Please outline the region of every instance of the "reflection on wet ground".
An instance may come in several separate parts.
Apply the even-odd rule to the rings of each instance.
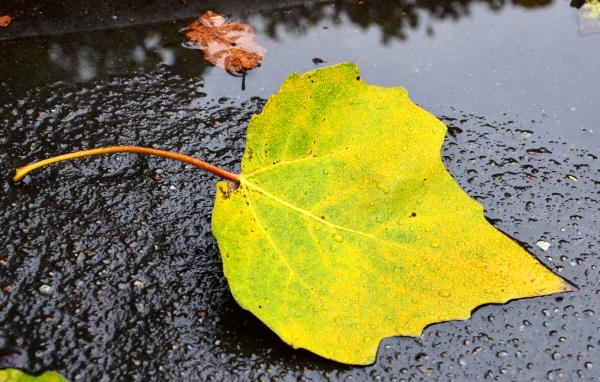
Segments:
[[[365,80],[384,86],[406,86],[414,100],[438,114],[448,104],[467,110],[475,110],[496,118],[504,112],[511,112],[526,120],[546,118],[543,127],[584,145],[591,140],[578,134],[580,129],[594,130],[592,122],[600,119],[600,109],[596,107],[596,93],[600,86],[600,67],[596,65],[599,48],[599,35],[583,36],[578,32],[577,9],[560,2],[542,1],[450,1],[412,2],[393,7],[390,1],[320,2],[274,9],[257,0],[257,11],[225,1],[221,7],[234,19],[249,23],[257,30],[257,39],[269,52],[261,68],[250,72],[246,79],[247,92],[241,93],[241,80],[205,64],[199,52],[181,48],[183,38],[179,30],[206,8],[198,5],[163,6],[162,12],[150,13],[146,6],[139,16],[127,8],[112,7],[131,14],[129,18],[109,7],[99,7],[106,15],[86,23],[76,23],[81,12],[77,7],[58,23],[67,33],[1,40],[0,66],[11,72],[0,81],[7,87],[0,93],[0,100],[18,98],[28,89],[59,81],[86,81],[92,79],[107,79],[136,71],[147,72],[159,65],[169,66],[173,72],[188,78],[203,78],[207,92],[213,96],[266,97],[275,91],[285,76],[293,71],[304,72],[316,66],[351,60],[361,66]],[[11,27],[0,31],[0,36],[19,32],[18,17]],[[150,14],[155,23],[139,25],[140,20],[147,20]],[[117,13],[115,21],[110,13]]]
[[[101,1],[85,27],[73,16],[57,21],[58,34],[36,34],[18,21],[36,17],[50,29],[52,18],[68,9],[77,16],[83,12],[73,0],[66,9],[39,0],[38,17],[25,11],[1,34],[22,33],[22,37],[0,40],[0,120],[1,224],[0,248],[0,367],[13,366],[30,370],[59,369],[72,380],[158,380],[293,379],[324,380],[405,379],[511,380],[597,378],[600,341],[597,331],[599,282],[600,182],[597,93],[600,88],[600,35],[582,36],[578,31],[577,10],[562,2],[541,1],[405,2],[322,2],[301,6],[297,1],[276,9],[259,0],[243,8],[224,1],[220,10],[255,27],[258,41],[269,49],[263,66],[248,73],[246,91],[241,90],[240,79],[204,64],[200,52],[183,48],[178,30],[205,9],[202,5],[159,2],[136,10]],[[444,323],[429,327],[420,338],[393,338],[383,341],[376,365],[360,368],[342,366],[288,347],[233,301],[222,275],[218,251],[209,229],[215,178],[176,163],[126,154],[57,165],[35,174],[25,184],[13,185],[8,178],[14,166],[61,152],[101,145],[124,144],[148,145],[190,153],[230,170],[237,170],[244,146],[245,125],[287,74],[341,61],[356,61],[367,81],[388,86],[407,86],[413,98],[447,122],[450,131],[442,154],[447,167],[464,189],[485,206],[487,216],[499,228],[523,244],[545,264],[581,288],[578,292],[481,307],[469,321]],[[534,245],[540,240],[551,244],[546,252]]]

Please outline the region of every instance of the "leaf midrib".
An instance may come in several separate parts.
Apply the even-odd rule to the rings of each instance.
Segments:
[[[240,183],[249,189],[253,189],[259,193],[278,203],[295,211],[300,214],[305,216],[332,228],[354,234],[359,236],[366,237],[372,240],[381,241],[388,243],[401,244],[380,238],[371,234],[326,221],[320,217],[279,197],[263,189],[257,185],[251,182],[244,176],[240,176]]]

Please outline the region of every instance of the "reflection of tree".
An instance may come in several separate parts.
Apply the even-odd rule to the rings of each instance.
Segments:
[[[183,37],[177,31],[207,9],[218,10],[238,20],[256,23],[256,16],[263,20],[264,32],[276,40],[278,28],[282,27],[293,33],[304,34],[320,23],[335,25],[347,20],[363,29],[375,27],[381,31],[384,44],[393,39],[405,39],[410,31],[431,20],[458,20],[469,15],[473,6],[483,4],[496,11],[506,6],[533,8],[550,5],[554,0],[357,0],[353,1],[335,0],[331,2],[294,0],[275,2],[264,0],[211,0],[191,2],[186,6],[175,0],[133,0],[126,6],[116,0],[106,0],[92,4],[87,0],[2,0],[0,4],[0,11],[18,16],[11,26],[0,31],[0,67],[10,74],[1,79],[13,89],[24,89],[59,80],[84,81],[130,71],[151,69],[161,64],[172,65],[176,73],[200,76],[208,66],[197,51],[179,48]],[[426,25],[427,33],[433,33],[432,26]],[[26,40],[17,37],[33,35]],[[176,25],[172,20],[180,20]]]
[[[180,48],[182,38],[175,25],[169,23],[159,25],[135,26],[124,29],[112,29],[81,33],[72,33],[60,35],[30,37],[26,40],[20,39],[8,39],[0,42],[0,66],[8,74],[1,79],[12,88],[19,91],[58,81],[87,81],[94,78],[99,79],[108,78],[116,74],[137,71],[149,71],[162,64],[172,66],[174,71],[181,73],[191,73],[195,76],[201,76],[208,67],[199,51]],[[0,102],[3,97],[0,93]]]
[[[448,19],[457,20],[469,15],[472,6],[478,4],[486,4],[492,11],[497,11],[508,5],[512,5],[527,8],[536,8],[550,5],[554,0],[418,0],[414,1],[406,0],[393,0],[389,1],[373,0],[360,0],[355,2],[337,1],[326,3],[315,3],[288,8],[275,11],[269,10],[260,13],[266,23],[265,31],[271,38],[277,38],[277,26],[282,25],[289,31],[301,34],[305,33],[312,27],[319,23],[327,21],[335,25],[340,23],[344,14],[350,21],[364,29],[375,25],[381,30],[383,42],[386,43],[394,38],[403,39],[407,38],[407,30],[418,28],[424,15],[431,19],[443,20]]]

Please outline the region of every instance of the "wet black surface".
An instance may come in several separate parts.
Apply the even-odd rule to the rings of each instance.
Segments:
[[[0,72],[0,169],[2,193],[0,197],[0,367],[20,367],[34,372],[54,368],[73,380],[330,380],[487,379],[510,380],[597,380],[600,376],[599,294],[600,190],[599,89],[600,36],[581,36],[577,31],[576,11],[563,2],[479,2],[404,3],[404,13],[386,2],[324,3],[278,8],[257,1],[256,12],[226,2],[224,11],[257,27],[257,40],[270,49],[262,67],[247,74],[246,91],[241,91],[240,79],[205,65],[199,52],[182,48],[178,29],[203,10],[201,4],[163,6],[160,13],[129,7],[115,19],[99,17],[121,8],[107,1],[88,23],[77,22],[78,4],[70,3],[73,13],[52,33],[52,14],[15,18],[14,31],[0,31]],[[244,146],[245,125],[287,74],[346,60],[358,62],[367,81],[388,86],[406,86],[414,99],[444,120],[451,129],[442,153],[450,172],[467,192],[486,206],[486,213],[496,226],[523,244],[545,264],[581,288],[577,292],[481,307],[469,321],[442,323],[428,327],[420,338],[389,338],[382,343],[376,364],[368,367],[350,367],[323,360],[307,352],[292,350],[247,312],[237,307],[227,288],[210,224],[215,177],[163,159],[124,155],[81,160],[52,166],[15,185],[9,180],[14,167],[55,154],[91,147],[118,144],[147,145],[192,154],[226,169],[237,171]],[[46,29],[34,34],[28,22],[46,23]],[[534,245],[539,239],[551,243],[547,252]],[[135,21],[120,24],[125,14]]]

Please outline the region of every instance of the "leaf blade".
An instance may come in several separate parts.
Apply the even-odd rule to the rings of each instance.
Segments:
[[[382,88],[360,82],[357,67],[349,63],[289,77],[277,94],[271,97],[261,114],[253,118],[248,128],[247,150],[243,158],[240,187],[230,192],[226,183],[219,183],[213,216],[213,230],[223,257],[224,270],[235,298],[243,307],[256,315],[287,343],[344,363],[366,364],[374,362],[379,341],[393,335],[417,336],[430,323],[468,318],[475,307],[488,303],[502,303],[512,299],[560,292],[567,288],[567,284],[485,220],[482,206],[466,195],[442,165],[440,154],[446,127],[431,114],[413,104],[404,89]]]

